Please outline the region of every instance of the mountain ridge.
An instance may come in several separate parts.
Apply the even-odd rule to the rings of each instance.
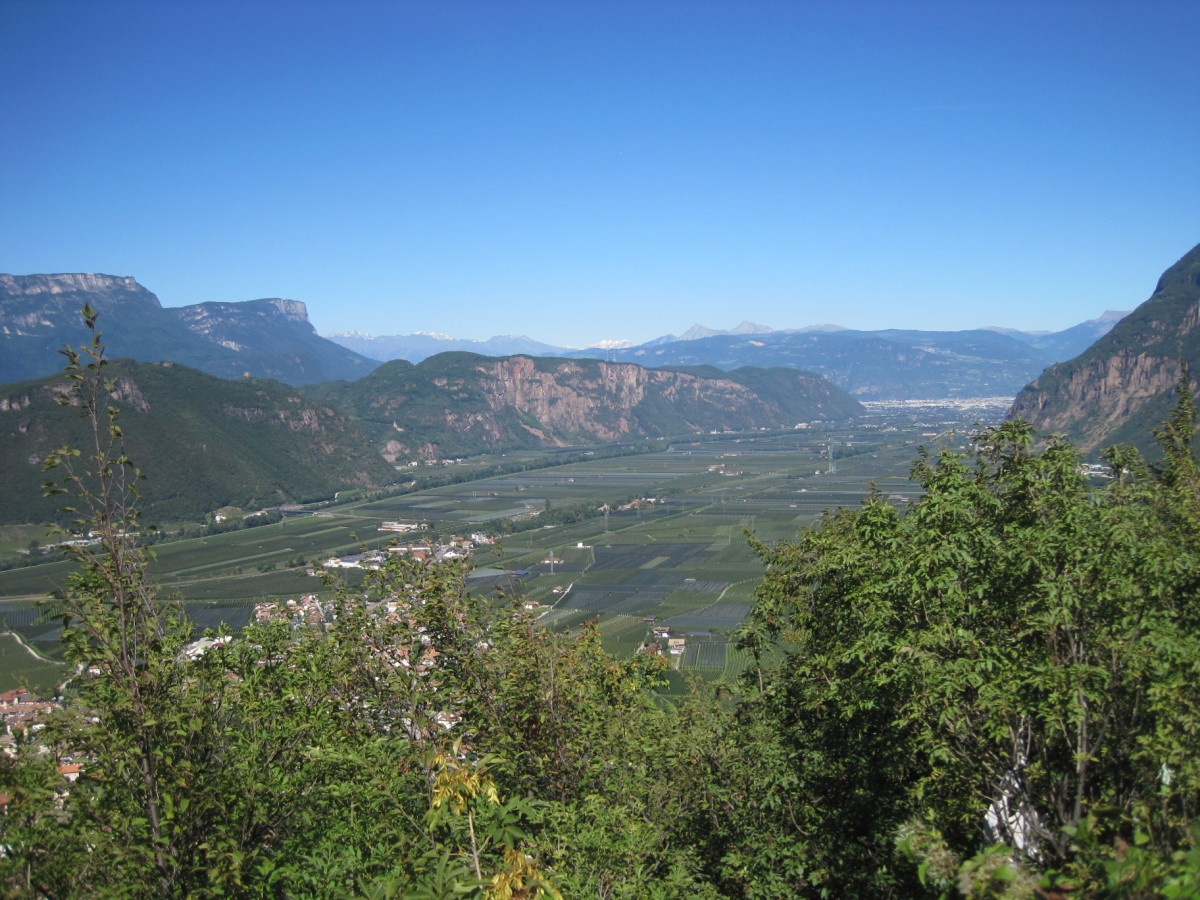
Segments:
[[[899,329],[860,331],[829,325],[777,330],[748,320],[727,331],[694,324],[681,339],[669,334],[643,344],[624,346],[618,341],[580,351],[560,348],[520,335],[495,336],[485,341],[460,340],[434,334],[377,337],[346,333],[327,339],[314,332],[304,302],[274,297],[235,302],[215,301],[164,309],[157,297],[130,277],[90,273],[0,277],[0,383],[52,374],[60,346],[84,339],[77,311],[88,302],[102,314],[99,322],[112,356],[128,356],[150,361],[169,359],[224,378],[265,377],[296,385],[359,378],[386,359],[403,358],[416,362],[450,349],[498,357],[517,355],[605,359],[654,367],[712,365],[722,369],[784,367],[818,373],[858,398],[870,400],[929,399],[1016,394],[1048,365],[1077,355],[1110,326],[1107,315],[1047,336],[999,328],[954,332],[927,332]]]
[[[380,487],[396,480],[394,471],[372,449],[357,424],[339,412],[279,382],[255,379],[226,380],[171,362],[155,363],[115,360],[107,363],[104,375],[114,383],[107,402],[119,410],[127,453],[153,476],[141,484],[142,506],[149,522],[159,519],[201,519],[209,511],[224,505],[252,508],[331,497],[335,491],[353,487]],[[61,501],[41,496],[42,463],[48,453],[64,445],[85,446],[86,435],[78,410],[57,403],[68,387],[60,375],[0,386],[0,491],[5,498],[0,523],[52,520]]]
[[[416,365],[400,360],[385,363],[360,381],[311,387],[313,395],[354,415],[371,435],[387,460],[397,462],[470,454],[490,448],[554,447],[585,443],[624,441],[712,431],[791,427],[804,420],[848,417],[863,411],[858,402],[815,375],[793,371],[728,373],[675,371],[583,358],[513,356],[497,358],[457,351],[435,355]]]
[[[1187,363],[1193,375],[1192,388],[1195,392],[1200,365],[1200,243],[1162,273],[1149,297],[1079,355],[1050,367],[1016,396],[1009,416],[1025,419],[1043,432],[1063,432],[1087,451],[1115,443],[1128,443],[1151,451],[1150,430],[1165,420],[1173,400],[1173,389],[1178,382],[1181,362]]]
[[[75,345],[88,340],[79,312],[87,304],[99,314],[98,323],[110,356],[136,358],[146,361],[170,360],[227,379],[251,375],[294,385],[358,376],[372,369],[376,363],[316,334],[302,301],[269,298],[238,302],[208,302],[180,307],[163,307],[157,296],[131,277],[88,272],[22,276],[0,273],[0,383],[16,382],[50,375],[58,368],[58,350],[65,344]]]
[[[531,340],[532,346],[514,346],[494,337],[487,342],[474,342],[440,336],[415,335],[374,337],[375,350],[368,350],[349,335],[334,335],[330,337],[373,358],[405,359],[415,364],[436,354],[429,351],[465,350],[496,355],[496,349],[545,357],[590,358],[637,363],[648,367],[713,365],[725,371],[748,366],[763,368],[785,367],[820,374],[861,400],[953,398],[963,396],[1013,396],[1051,363],[1076,355],[1112,326],[1112,312],[1064,330],[1042,334],[994,327],[948,332],[895,329],[860,331],[829,324],[781,329],[745,322],[727,331],[693,325],[682,337],[667,334],[638,345],[615,342],[583,349],[558,348]]]

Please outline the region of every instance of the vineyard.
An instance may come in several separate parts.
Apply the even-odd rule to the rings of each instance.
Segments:
[[[313,574],[325,559],[389,545],[398,537],[380,530],[382,521],[419,523],[422,542],[485,530],[499,535],[494,545],[475,550],[476,575],[469,582],[473,592],[519,599],[530,606],[546,628],[569,630],[595,619],[609,651],[626,656],[654,641],[653,626],[666,627],[685,649],[669,657],[675,669],[721,680],[736,675],[746,663],[732,636],[749,611],[763,571],[746,538],[749,534],[767,542],[791,537],[831,507],[856,506],[873,487],[902,503],[915,491],[907,475],[920,443],[930,444],[931,424],[880,419],[837,431],[713,437],[665,445],[660,452],[539,467],[531,456],[530,471],[459,483],[382,499],[320,506],[270,525],[157,544],[150,572],[166,597],[180,600],[199,630],[226,626],[236,630],[248,621],[256,603],[314,593],[328,597],[331,587]],[[40,618],[36,602],[60,588],[71,564],[51,556],[46,563],[0,571],[0,622],[52,658],[58,651],[58,625]],[[50,669],[9,652],[6,658],[11,677],[49,675]],[[965,438],[939,423],[939,441],[961,443]],[[12,546],[29,539],[25,528],[12,536]],[[341,569],[352,586],[361,574]],[[554,517],[557,510],[572,510],[569,517]]]

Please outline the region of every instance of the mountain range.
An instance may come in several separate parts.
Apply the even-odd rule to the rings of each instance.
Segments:
[[[0,384],[51,375],[62,366],[57,351],[66,344],[78,345],[88,340],[79,311],[87,303],[98,315],[109,358],[131,357],[142,361],[174,361],[226,379],[248,375],[296,385],[361,377],[378,364],[315,333],[303,302],[273,298],[234,303],[212,302],[165,309],[156,296],[131,278],[97,274],[0,275]]]
[[[640,345],[569,350],[521,336],[497,336],[481,342],[433,334],[375,337],[348,332],[325,338],[315,333],[303,302],[275,298],[238,302],[211,302],[165,309],[155,295],[131,278],[96,274],[0,275],[0,384],[50,374],[58,367],[56,349],[85,339],[78,312],[86,302],[99,313],[109,356],[151,361],[170,360],[224,378],[250,376],[277,380],[294,386],[360,378],[385,360],[403,359],[416,363],[445,351],[467,351],[489,356],[523,355],[602,359],[651,367],[712,366],[723,370],[784,367],[819,374],[860,400],[931,399],[971,396],[1012,396],[1053,363],[1074,357],[1107,331],[1122,314],[1111,313],[1055,334],[1036,334],[1004,329],[945,332],[905,330],[860,331],[826,325],[780,330],[747,321],[725,332],[696,325],[679,336],[666,335]]]
[[[113,385],[107,401],[121,412],[129,455],[154,476],[144,486],[142,507],[149,520],[194,520],[221,506],[257,507],[327,498],[348,487],[378,488],[398,481],[396,465],[515,448],[623,442],[700,432],[791,427],[802,421],[845,418],[861,411],[860,403],[816,376],[791,370],[750,370],[728,373],[704,366],[685,371],[649,370],[635,364],[529,356],[490,357],[466,352],[442,353],[415,366],[402,361],[380,365],[316,335],[300,302],[276,299],[167,308],[132,278],[87,274],[0,277],[0,371],[9,382],[0,391],[0,523],[49,520],[59,505],[41,493],[42,463],[53,448],[85,443],[78,411],[57,404],[64,382],[58,375],[14,380],[13,373],[54,371],[63,363],[55,349],[88,343],[79,311],[85,304],[97,311]]]
[[[1050,364],[1076,356],[1112,327],[1125,313],[1109,312],[1100,317],[1057,333],[1032,333],[996,328],[948,332],[904,330],[859,331],[828,324],[781,331],[746,321],[727,331],[695,325],[678,336],[666,335],[639,345],[574,350],[541,344],[526,337],[495,337],[486,342],[468,342],[437,335],[374,337],[339,333],[329,338],[371,358],[420,361],[439,351],[466,349],[493,354],[499,352],[630,362],[649,367],[674,366],[712,366],[723,370],[784,367],[816,373],[861,400],[932,399],[987,396],[1013,396]]]
[[[62,364],[55,349],[87,341],[79,311],[86,303],[95,310],[117,381],[111,400],[126,413],[131,455],[156,474],[145,495],[148,512],[161,518],[193,518],[220,505],[260,505],[325,497],[347,487],[378,487],[397,480],[396,467],[420,461],[508,449],[635,441],[701,432],[789,428],[801,422],[843,419],[861,411],[859,400],[1017,395],[1011,415],[1027,418],[1042,431],[1064,431],[1088,450],[1121,440],[1147,446],[1150,430],[1166,416],[1182,359],[1200,371],[1200,245],[1164,273],[1150,298],[1129,315],[1111,313],[1058,333],[1039,334],[996,328],[957,332],[859,331],[829,326],[777,331],[749,322],[723,333],[699,326],[637,346],[553,353],[554,348],[520,336],[467,345],[495,350],[515,344],[525,352],[497,356],[464,351],[442,352],[418,361],[379,361],[315,334],[299,301],[272,299],[166,308],[133,278],[92,274],[0,275],[0,382],[0,474],[3,522],[48,518],[53,508],[37,491],[40,462],[52,448],[79,441],[79,417],[53,403],[62,381],[47,376]],[[424,335],[425,348],[445,348],[446,336]]]

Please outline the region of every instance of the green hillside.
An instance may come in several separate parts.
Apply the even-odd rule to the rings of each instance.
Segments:
[[[136,363],[121,359],[106,369],[117,382],[112,404],[120,409],[130,457],[155,475],[143,485],[143,506],[148,522],[181,518],[196,519],[223,505],[251,508],[330,497],[343,488],[383,485],[394,480],[392,469],[378,456],[357,426],[329,407],[317,404],[285,385],[253,379],[225,381],[180,365]],[[65,382],[58,377],[0,387],[0,490],[6,500],[0,510],[0,524],[53,519],[59,504],[40,491],[42,461],[50,450],[63,445],[83,446],[86,435],[76,408],[59,406],[53,398]]]

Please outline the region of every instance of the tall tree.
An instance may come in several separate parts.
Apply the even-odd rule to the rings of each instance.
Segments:
[[[1163,858],[1186,842],[1200,787],[1189,761],[1200,697],[1190,689],[1200,657],[1195,628],[1194,577],[1200,556],[1194,512],[1163,497],[1186,488],[1189,456],[1168,464],[1168,477],[1094,490],[1080,473],[1079,453],[1057,438],[1037,449],[1029,426],[1012,421],[979,437],[974,461],[951,452],[920,460],[913,471],[925,494],[904,516],[877,493],[858,510],[835,513],[796,540],[757,548],[769,568],[744,635],[757,648],[769,637],[784,641],[785,660],[764,682],[762,700],[791,756],[797,792],[805,799],[803,833],[821,833],[811,857],[837,883],[875,890],[904,883],[906,861],[894,851],[897,834],[930,836],[907,845],[938,846],[961,861],[998,842],[1028,870],[1091,871],[1074,836],[1103,812],[1113,835],[1149,834]]]

